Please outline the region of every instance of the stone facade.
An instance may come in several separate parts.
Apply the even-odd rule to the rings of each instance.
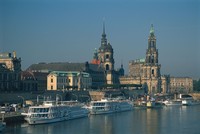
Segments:
[[[34,75],[38,81],[38,90],[46,90],[47,86],[47,75],[52,71],[73,71],[84,72],[89,73],[92,79],[92,84],[91,88],[96,89],[97,89],[103,86],[105,83],[106,82],[105,73],[102,67],[97,64],[89,64],[88,62],[84,63],[77,63],[59,62],[56,62],[52,63],[45,63],[33,64],[26,70],[28,70],[34,73]]]
[[[120,83],[123,84],[138,84],[147,85],[147,92],[151,94],[164,92],[165,93],[169,91],[169,85],[170,81],[169,80],[169,76],[161,76],[160,70],[161,68],[161,66],[158,61],[158,50],[156,47],[156,37],[155,37],[153,25],[152,25],[150,30],[150,34],[148,40],[148,46],[146,52],[146,58],[144,59],[140,59],[134,60],[129,62],[129,76],[127,77],[121,77],[120,79]]]
[[[21,90],[26,91],[37,91],[38,89],[38,82],[33,73],[28,71],[22,71],[21,74]]]
[[[13,55],[10,53],[0,53],[0,91],[17,91],[21,90],[20,85],[20,81],[21,65],[21,58],[17,58],[16,53],[14,50]]]
[[[170,80],[170,88],[172,93],[178,92],[181,93],[185,93],[192,92],[193,90],[193,79],[189,77],[171,77]]]
[[[101,40],[101,44],[97,52],[95,48],[95,50],[94,57],[93,55],[93,60],[90,62],[93,64],[97,64],[104,70],[105,74],[106,83],[103,84],[119,84],[119,76],[123,76],[124,74],[124,70],[122,65],[121,68],[117,70],[114,69],[114,62],[115,64],[114,57],[114,52],[112,47],[110,43],[107,42],[107,40],[105,30],[105,23],[103,23],[103,31]]]

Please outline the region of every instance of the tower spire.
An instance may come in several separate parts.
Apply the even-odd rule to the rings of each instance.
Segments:
[[[152,35],[154,35],[154,29],[153,24],[151,24],[150,33]]]
[[[103,31],[102,35],[101,44],[103,46],[107,45],[107,42],[105,30],[105,21],[103,19]]]
[[[105,32],[105,18],[103,21],[103,34],[101,35],[106,35]]]

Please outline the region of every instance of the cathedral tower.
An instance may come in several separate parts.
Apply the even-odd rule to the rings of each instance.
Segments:
[[[154,31],[154,29],[153,25],[151,25],[150,32],[148,39],[148,46],[146,52],[146,56],[145,63],[143,67],[143,80],[145,80],[148,86],[148,92],[151,93],[156,93],[161,91],[161,75],[160,70],[161,66],[158,62],[158,49],[156,47],[156,39]]]
[[[150,34],[148,40],[148,47],[146,53],[146,63],[153,64],[158,64],[158,49],[156,49],[156,38],[154,34],[154,30],[153,25],[151,25]]]
[[[106,82],[108,84],[112,84],[116,83],[117,80],[118,82],[114,68],[114,66],[113,49],[110,43],[107,42],[107,40],[105,30],[105,23],[103,23],[103,31],[101,41],[101,46],[99,47],[98,54],[98,58],[100,62],[100,66],[102,66],[105,72]]]
[[[102,65],[106,72],[109,71],[115,70],[114,69],[114,62],[113,53],[113,49],[110,43],[107,43],[107,40],[105,32],[105,23],[103,23],[103,31],[101,41],[101,45],[98,51],[98,59],[100,60],[100,64]]]

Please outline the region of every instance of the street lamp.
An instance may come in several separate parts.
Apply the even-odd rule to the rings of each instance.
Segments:
[[[22,98],[23,103],[22,104],[23,112],[24,110],[24,97],[20,96],[17,97]]]

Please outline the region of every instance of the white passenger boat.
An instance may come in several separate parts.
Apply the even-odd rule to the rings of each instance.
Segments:
[[[187,94],[180,94],[180,97],[182,101],[182,105],[187,106],[195,105],[199,105],[200,103],[200,101],[196,100],[194,100],[192,96]]]
[[[103,114],[110,113],[119,112],[132,110],[133,108],[132,102],[131,102],[128,100],[123,99],[118,97],[119,98],[105,98],[100,100],[102,101],[91,101],[89,106],[88,109],[90,110],[90,114]]]
[[[58,103],[59,102],[53,101],[44,101],[43,105],[35,106],[30,106],[27,113],[22,113],[22,115],[25,115],[25,120],[30,124],[40,124],[57,122],[67,120],[88,116],[89,111],[85,108],[83,108],[81,104],[76,101],[62,101]]]
[[[182,106],[182,100],[167,100],[163,102],[166,106]]]

